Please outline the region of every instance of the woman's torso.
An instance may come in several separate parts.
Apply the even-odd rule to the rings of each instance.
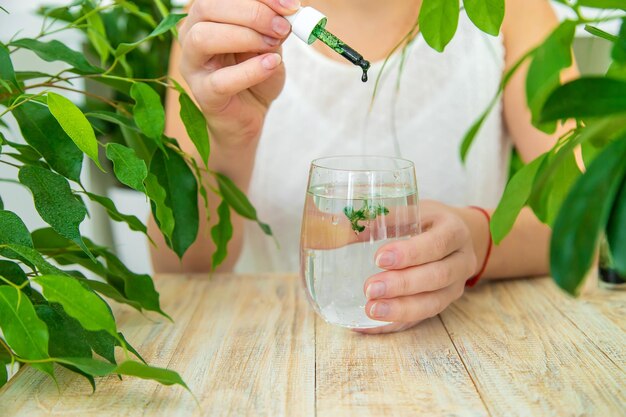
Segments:
[[[331,60],[292,36],[286,41],[283,53],[287,74],[284,90],[270,108],[258,149],[248,194],[262,221],[270,224],[280,245],[280,249],[252,222],[246,223],[243,248],[236,271],[298,271],[300,225],[310,162],[315,158],[332,155],[369,154],[404,157],[415,162],[420,198],[438,200],[451,205],[478,205],[494,208],[500,197],[507,178],[510,146],[504,135],[499,103],[493,110],[477,136],[464,165],[460,160],[459,149],[464,134],[488,105],[498,89],[504,65],[504,50],[501,39],[485,35],[473,26],[462,12],[457,33],[443,54],[434,52],[419,35],[406,52],[401,79],[397,79],[402,53],[394,54],[385,68],[371,112],[370,104],[376,80],[383,62],[374,63],[370,71],[370,82],[362,84],[359,68]]]

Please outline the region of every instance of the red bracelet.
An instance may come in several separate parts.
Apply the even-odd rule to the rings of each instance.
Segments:
[[[489,226],[491,218],[490,214],[484,209],[480,207],[474,206],[468,206],[468,208],[477,210],[483,214],[487,220],[488,230],[488,238],[489,242],[487,252],[483,263],[481,268],[477,274],[468,280],[466,282],[465,287],[474,287],[477,283],[484,273],[488,263],[491,253],[493,245],[493,242]]]

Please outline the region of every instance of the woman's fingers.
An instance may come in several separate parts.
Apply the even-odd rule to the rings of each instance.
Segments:
[[[383,269],[402,269],[440,260],[462,247],[469,238],[469,232],[460,219],[455,216],[437,216],[432,220],[430,228],[424,232],[409,239],[391,242],[379,248],[375,256],[376,265]]]
[[[199,71],[207,69],[207,64],[213,56],[222,54],[255,52],[260,53],[275,50],[284,40],[263,35],[249,28],[234,25],[209,22],[201,22],[193,26],[182,41],[184,62],[189,66],[188,71]]]
[[[277,0],[196,0],[191,6],[188,18],[181,29],[181,36],[184,37],[195,24],[202,22],[213,22],[231,24],[250,28],[262,34],[272,37],[284,37],[290,32],[290,25],[283,16],[292,14],[299,6],[285,7]]]
[[[457,282],[450,286],[436,291],[416,294],[411,296],[399,297],[391,299],[378,299],[368,301],[365,308],[366,314],[372,319],[377,320],[395,322],[413,322],[420,321],[435,316],[445,309],[448,305],[457,299],[463,294],[464,286],[464,282]]]
[[[440,261],[400,270],[391,270],[382,272],[372,276],[365,282],[364,291],[368,300],[406,296],[426,292],[432,292],[449,286],[462,277],[469,277],[475,269],[470,259],[461,252],[456,251]]]
[[[399,332],[403,331],[412,327],[419,323],[419,320],[414,322],[400,323],[391,323],[391,324],[379,327],[366,329],[360,329],[356,328],[352,330],[358,333],[368,334],[372,335],[377,334],[381,334]]]

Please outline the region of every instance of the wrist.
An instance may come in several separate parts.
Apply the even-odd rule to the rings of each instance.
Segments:
[[[476,266],[471,278],[480,277],[484,278],[488,275],[487,271],[492,243],[490,232],[489,222],[491,213],[489,210],[485,210],[478,207],[471,206],[456,209],[458,214],[465,223],[469,230],[476,259]]]

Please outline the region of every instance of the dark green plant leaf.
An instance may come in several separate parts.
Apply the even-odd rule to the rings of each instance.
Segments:
[[[553,92],[547,100],[541,112],[540,120],[544,122],[555,121],[561,119],[576,118],[580,119],[584,118],[604,116],[611,114],[626,112],[626,81],[618,80],[602,77],[584,77],[565,84]]]
[[[7,48],[2,44],[0,44],[0,79],[4,80],[12,84],[11,88],[20,89],[19,84],[17,81],[16,76],[9,52]]]
[[[32,265],[38,269],[41,273],[48,274],[65,274],[65,273],[46,261],[38,251],[29,247],[15,244],[9,244],[5,247],[9,249],[28,261],[28,263]]]
[[[66,357],[62,358],[58,358],[58,362],[61,363],[73,366],[90,375],[97,376],[105,376],[112,373],[115,370],[116,366],[112,364],[91,358],[77,357]]]
[[[165,385],[172,385],[176,384],[181,386],[188,390],[189,389],[178,373],[167,369],[148,366],[139,362],[131,361],[126,361],[117,366],[114,372],[124,375],[138,377],[144,379],[153,380]]]
[[[19,294],[18,290],[9,286],[0,286],[0,328],[4,334],[4,339],[17,355],[23,358],[33,360],[49,358],[48,349],[49,334],[45,323],[38,318],[32,305],[28,297]],[[54,377],[54,375],[52,363],[33,363],[32,366]]]
[[[120,213],[112,200],[106,197],[96,195],[92,193],[86,192],[85,194],[88,196],[90,200],[99,204],[105,208],[110,218],[115,221],[119,222],[123,222],[127,224],[131,230],[142,232],[147,235],[147,227],[143,223],[143,222],[133,215],[127,215]]]
[[[47,93],[49,110],[66,133],[72,140],[80,150],[84,152],[103,172],[104,170],[100,164],[98,157],[98,145],[93,128],[90,123],[80,109],[70,100],[65,97],[52,92]]]
[[[31,101],[23,104],[16,108],[12,112],[16,119],[26,142],[40,153],[49,165],[55,170],[67,178],[76,182],[80,182],[80,176],[83,154],[76,146],[63,130],[54,117],[46,107]]]
[[[83,3],[83,15],[87,15],[87,36],[94,49],[98,54],[100,58],[101,65],[105,66],[110,53],[113,49],[109,44],[104,24],[102,19],[99,13],[89,13],[95,9],[89,3]]]
[[[106,147],[106,157],[113,162],[115,175],[120,182],[140,192],[147,193],[143,183],[148,174],[147,167],[144,161],[138,157],[134,150],[119,144],[113,143],[109,143]]]
[[[584,29],[589,33],[597,37],[607,40],[612,43],[618,40],[618,37],[607,32],[597,27],[589,25],[585,25]]]
[[[492,216],[490,224],[490,228],[494,243],[499,244],[510,231],[514,224],[520,212],[526,203],[530,195],[535,177],[539,168],[545,159],[546,155],[544,154],[523,167],[511,179],[507,185],[499,204]]]
[[[117,338],[117,331],[115,321],[106,303],[99,297],[91,291],[85,288],[77,279],[65,275],[45,275],[35,278],[35,281],[42,286],[44,296],[51,302],[56,302],[62,305],[64,311],[70,316],[79,321],[83,328],[94,331],[104,330],[113,336]]]
[[[421,7],[418,21],[421,32],[424,39],[431,47],[439,52],[443,52],[444,48],[452,39],[457,29],[460,9],[459,0],[424,0]]]
[[[4,360],[0,359],[0,388],[1,388],[5,385],[8,380],[7,365],[10,362],[5,362]]]
[[[572,45],[576,26],[575,22],[566,20],[560,24],[536,50],[529,68],[526,80],[526,92],[528,105],[531,111],[534,125],[548,133],[553,133],[556,128],[554,123],[549,124],[544,120],[540,120],[541,110],[549,95],[561,84],[560,79],[560,72],[572,65]]]
[[[129,299],[124,295],[115,287],[105,282],[98,281],[92,280],[83,280],[83,282],[93,290],[104,296],[113,300],[120,303],[128,305],[134,308],[139,311],[143,311],[140,303]],[[105,278],[107,275],[107,271],[103,274]]]
[[[112,112],[101,110],[86,112],[85,115],[89,120],[89,118],[102,120],[107,122],[116,124],[116,125],[137,131],[139,131],[139,129],[131,118]]]
[[[533,186],[533,191],[529,200],[529,204],[538,218],[544,223],[552,226],[556,217],[567,194],[575,182],[581,174],[576,161],[574,150],[563,147],[557,152],[551,151],[540,167]]]
[[[597,8],[606,9],[619,9],[626,10],[626,5],[623,0],[577,0],[577,4],[581,6]]]
[[[213,269],[217,268],[224,260],[227,255],[227,246],[233,234],[232,224],[230,218],[230,208],[224,199],[218,207],[217,212],[219,219],[218,223],[211,228],[211,237],[216,246],[216,249],[212,256],[212,265]]]
[[[157,177],[153,174],[149,173],[146,178],[145,183],[147,194],[151,201],[152,212],[156,222],[167,241],[171,242],[172,235],[174,228],[174,218],[172,210],[166,203],[167,194],[164,188],[159,183]]]
[[[4,204],[2,199],[0,195],[0,210],[4,210]]]
[[[612,58],[615,63],[620,64],[626,67],[626,17],[622,21],[621,27],[618,38],[615,42],[612,51]]]
[[[115,51],[115,56],[118,57],[123,56],[137,47],[141,44],[153,38],[161,35],[173,28],[180,20],[187,15],[181,14],[168,14],[159,24],[148,36],[136,42],[130,43],[123,43],[118,46]]]
[[[606,228],[606,235],[616,268],[622,275],[626,276],[626,175],[624,175],[620,189],[613,204],[613,207]],[[626,142],[626,138],[621,140]]]
[[[49,304],[36,305],[35,308],[37,315],[47,326],[49,334],[48,352],[53,357],[92,357],[91,348],[86,339],[85,331],[77,320],[67,315],[59,304],[53,303]]]
[[[165,113],[161,101],[161,97],[148,85],[144,83],[134,83],[130,90],[131,97],[136,101],[133,109],[135,122],[142,132],[149,138],[154,140],[161,149],[164,150],[162,140],[165,124]]]
[[[191,99],[188,94],[179,92],[180,114],[181,119],[183,122],[187,133],[194,144],[205,166],[207,166],[210,153],[210,145],[207,124],[206,120],[202,112]]]
[[[199,225],[198,194],[197,182],[191,170],[182,157],[168,148],[165,154],[161,151],[156,152],[150,164],[150,173],[155,175],[161,187],[166,190],[165,204],[173,210],[174,226],[170,241],[171,247],[180,258],[196,239]]]
[[[87,61],[84,55],[71,49],[64,44],[56,40],[48,42],[43,42],[33,39],[24,38],[12,41],[9,45],[13,46],[23,48],[33,51],[42,59],[49,62],[60,61],[67,63],[81,72],[87,74],[95,74],[103,72],[102,69],[92,65]]]
[[[87,210],[82,202],[75,198],[66,179],[59,175],[45,169],[33,166],[24,166],[20,170],[18,175],[20,182],[29,188],[33,195],[36,208],[42,219],[51,226],[61,235],[73,241],[81,247],[89,256],[94,257],[84,243],[80,234],[79,226],[87,214]]]
[[[250,202],[245,194],[236,186],[232,180],[220,173],[216,173],[215,177],[218,183],[219,189],[222,196],[229,206],[233,208],[237,213],[243,217],[257,222],[257,223],[264,233],[271,236],[272,235],[271,228],[266,224],[260,221],[258,218],[256,210]]]
[[[33,243],[30,236],[30,233],[20,217],[10,211],[0,210],[0,245],[9,244],[16,244],[31,247],[33,247]]]
[[[99,331],[95,332],[91,331],[85,331],[86,338],[93,352],[99,355],[113,364],[116,364],[115,353],[115,347],[118,341],[105,331]],[[118,332],[118,336],[122,335]]]
[[[605,228],[626,169],[626,138],[611,143],[594,161],[589,167],[586,173],[576,182],[564,202],[555,223],[552,235],[550,251],[551,271],[553,278],[560,287],[572,295],[577,295],[580,287],[592,263],[600,231]]]
[[[25,272],[21,269],[19,265],[13,262],[5,260],[0,260],[0,276],[8,280],[16,285],[21,285],[28,280]],[[4,281],[0,280],[0,285],[7,285]],[[29,289],[31,288],[27,287],[23,290]]]
[[[498,36],[504,18],[505,10],[505,0],[462,0],[467,14],[470,19],[480,30],[493,36]]]

